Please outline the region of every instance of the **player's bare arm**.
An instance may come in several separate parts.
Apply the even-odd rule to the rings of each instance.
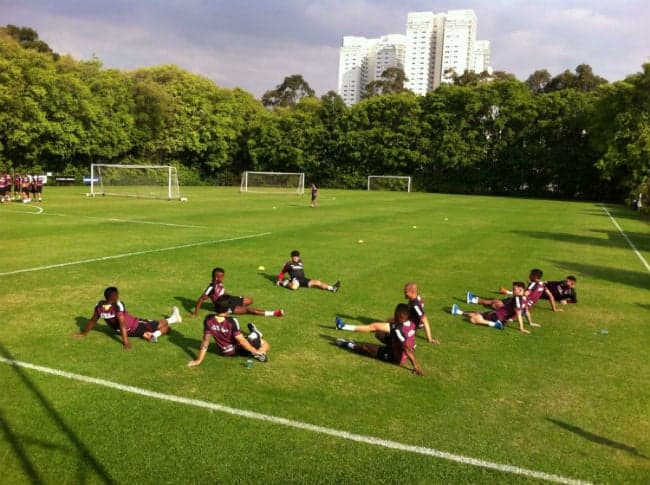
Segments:
[[[426,315],[423,315],[421,319],[421,324],[422,322],[425,332],[426,338],[429,343],[439,345],[440,341],[437,339],[433,338],[431,332],[429,323],[428,319]]]
[[[404,346],[404,351],[407,356],[413,367],[413,373],[419,376],[423,376],[424,374],[415,357],[413,350],[408,347]]]
[[[553,295],[548,289],[545,289],[545,292],[549,300],[550,305],[552,309],[552,311],[557,312],[562,312],[563,310],[564,309],[557,308],[554,296]]]
[[[128,333],[126,323],[122,315],[118,314],[117,318],[119,323],[121,337],[122,337],[123,346],[123,350],[129,350],[131,349],[131,345],[128,339]]]
[[[200,350],[197,358],[187,363],[187,367],[192,367],[200,365],[204,358],[207,352],[210,340],[210,336],[208,335],[203,338],[200,346]]]
[[[202,293],[195,305],[194,311],[190,314],[191,317],[195,317],[197,316],[201,306],[204,301],[208,298],[205,294],[206,293]]]
[[[90,319],[89,319],[87,324],[85,328],[81,331],[73,334],[74,337],[84,337],[96,326],[98,319],[96,315],[95,315]]]
[[[517,320],[519,325],[519,330],[523,333],[529,334],[531,332],[530,331],[524,328],[522,313],[520,310],[517,310],[516,313]]]

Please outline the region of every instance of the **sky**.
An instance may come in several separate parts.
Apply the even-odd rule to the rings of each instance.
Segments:
[[[126,70],[164,64],[173,64],[211,79],[219,85],[228,88],[240,87],[258,97],[282,82],[285,76],[301,74],[319,96],[337,87],[339,49],[343,35],[377,37],[391,33],[405,33],[407,13],[417,11],[445,12],[452,9],[474,9],[478,19],[478,39],[491,41],[491,62],[494,69],[513,73],[522,81],[537,69],[546,69],[554,75],[583,63],[591,65],[594,73],[614,82],[641,70],[641,63],[650,62],[650,0],[548,0],[528,1],[506,0],[427,1],[413,0],[136,0],[0,0],[0,25],[12,24],[34,28],[54,51],[87,61],[96,55],[106,67]]]

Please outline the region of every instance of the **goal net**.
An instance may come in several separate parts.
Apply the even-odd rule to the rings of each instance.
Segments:
[[[181,199],[176,167],[167,165],[134,165],[102,164],[91,164],[90,189],[90,196],[101,195],[162,199]]]
[[[402,191],[411,192],[411,176],[382,176],[374,175],[372,176],[368,176],[367,186],[367,190]]]
[[[242,176],[240,192],[265,193],[294,194],[300,195],[304,194],[304,173],[265,172],[245,171]]]

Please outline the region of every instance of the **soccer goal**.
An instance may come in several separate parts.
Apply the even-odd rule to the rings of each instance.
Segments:
[[[372,175],[368,176],[367,185],[367,190],[402,191],[411,192],[411,176],[384,176]]]
[[[242,176],[240,192],[265,193],[291,194],[304,195],[304,173],[266,172],[245,171]]]
[[[91,196],[101,195],[161,199],[181,199],[176,167],[165,165],[91,164],[90,191]]]

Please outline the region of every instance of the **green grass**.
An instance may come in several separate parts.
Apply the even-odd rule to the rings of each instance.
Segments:
[[[82,196],[84,188],[46,188],[42,214],[32,205],[2,205],[2,273],[135,252],[144,254],[3,276],[0,297],[0,356],[172,395],[196,399],[345,431],[597,483],[647,483],[650,476],[650,326],[650,274],[598,204],[426,194],[374,193],[321,190],[320,208],[310,210],[308,197],[240,194],[234,189],[186,188],[187,203]],[[133,394],[2,364],[0,368],[0,467],[3,483],[539,483],[531,478],[365,444]],[[284,319],[252,317],[271,345],[270,362],[245,370],[242,359],[218,357],[212,348],[199,368],[189,369],[184,365],[197,354],[203,318],[187,319],[155,346],[134,338],[132,351],[125,352],[103,324],[82,340],[69,336],[84,325],[105,286],[116,285],[131,314],[160,319],[176,304],[186,316],[218,265],[226,268],[226,289],[253,297],[257,308],[285,308]],[[332,345],[334,315],[343,315],[354,324],[389,317],[407,281],[418,282],[439,347],[430,345],[419,334],[416,354],[426,374],[422,379],[401,368],[349,353]],[[541,267],[549,280],[576,274],[580,303],[553,314],[543,301],[533,311],[542,327],[525,336],[511,327],[502,332],[470,325],[447,312],[452,303],[463,304],[466,289],[487,296],[516,279],[524,279],[531,267]],[[308,277],[343,282],[338,294],[311,289],[293,292],[276,287],[272,282],[292,249],[301,249]],[[650,260],[649,224],[624,208],[612,207],[612,213],[646,260]],[[268,233],[272,234],[163,251],[144,251]],[[199,226],[191,227],[138,224],[124,220]],[[374,341],[372,335],[361,335],[358,340]],[[206,301],[200,317],[211,312]]]

